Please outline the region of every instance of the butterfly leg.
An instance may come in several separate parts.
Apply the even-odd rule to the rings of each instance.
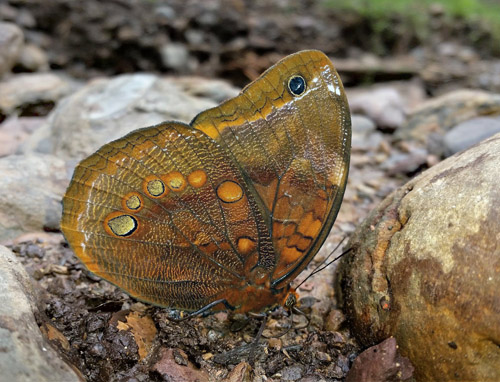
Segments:
[[[255,316],[261,316],[262,320],[261,325],[257,334],[251,346],[248,358],[248,362],[252,367],[254,366],[255,356],[256,349],[258,346],[259,341],[262,336],[264,330],[267,322],[267,315],[265,314],[260,315],[258,314],[252,314]]]

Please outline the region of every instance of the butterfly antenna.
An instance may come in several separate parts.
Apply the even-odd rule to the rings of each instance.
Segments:
[[[337,250],[340,247],[347,237],[348,236],[344,236],[344,237],[329,254],[321,263],[317,265],[315,269],[301,282],[294,288],[297,289],[309,279],[314,275],[320,272],[339,259],[353,250],[351,249],[353,248],[349,248],[331,261],[327,262],[328,260]]]

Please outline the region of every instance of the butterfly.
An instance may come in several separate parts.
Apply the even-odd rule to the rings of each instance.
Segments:
[[[296,53],[284,58],[243,89],[239,95],[197,115],[190,123],[168,122],[137,130],[102,147],[77,166],[63,200],[62,232],[76,254],[91,272],[111,282],[139,300],[160,306],[188,311],[229,310],[240,313],[265,311],[279,304],[289,308],[297,302],[297,292],[289,285],[315,256],[331,229],[341,204],[348,176],[351,139],[351,125],[348,104],[341,80],[328,57],[320,51],[309,50]]]

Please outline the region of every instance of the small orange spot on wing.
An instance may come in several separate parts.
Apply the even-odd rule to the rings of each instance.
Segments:
[[[253,239],[246,237],[241,237],[237,240],[237,244],[238,250],[241,254],[246,255],[247,255],[254,251],[256,247],[256,243]]]
[[[224,202],[229,203],[233,203],[239,201],[243,196],[243,190],[239,184],[233,181],[228,180],[221,183],[217,188],[217,197]]]
[[[186,185],[186,181],[184,177],[181,173],[177,171],[173,171],[163,176],[162,178],[165,182],[168,188],[173,191],[178,192],[182,191],[185,189]]]
[[[188,175],[188,181],[189,183],[192,187],[199,188],[206,184],[207,177],[206,173],[202,170],[196,170],[194,171]]]

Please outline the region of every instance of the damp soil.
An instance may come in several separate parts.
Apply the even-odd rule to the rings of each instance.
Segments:
[[[256,377],[266,377],[270,380],[280,380],[284,373],[293,380],[307,377],[311,380],[343,380],[359,350],[347,329],[341,327],[336,331],[328,331],[313,325],[303,328],[306,319],[301,316],[290,317],[287,311],[280,308],[268,313],[264,335],[256,346],[252,346],[262,321],[261,317],[250,317],[223,312],[176,322],[169,320],[172,312],[138,302],[107,282],[90,274],[75,256],[60,234],[47,234],[38,239],[24,242],[11,246],[33,279],[38,292],[39,302],[37,320],[42,331],[65,360],[79,370],[86,381],[165,381],[164,366],[170,356],[174,363],[168,364],[170,373],[186,375],[186,368],[201,380],[223,380],[237,364],[248,359],[253,350],[255,359],[252,375]],[[302,309],[310,318],[315,299],[306,297],[302,302]],[[281,337],[269,338],[284,333],[291,324],[293,328]]]

